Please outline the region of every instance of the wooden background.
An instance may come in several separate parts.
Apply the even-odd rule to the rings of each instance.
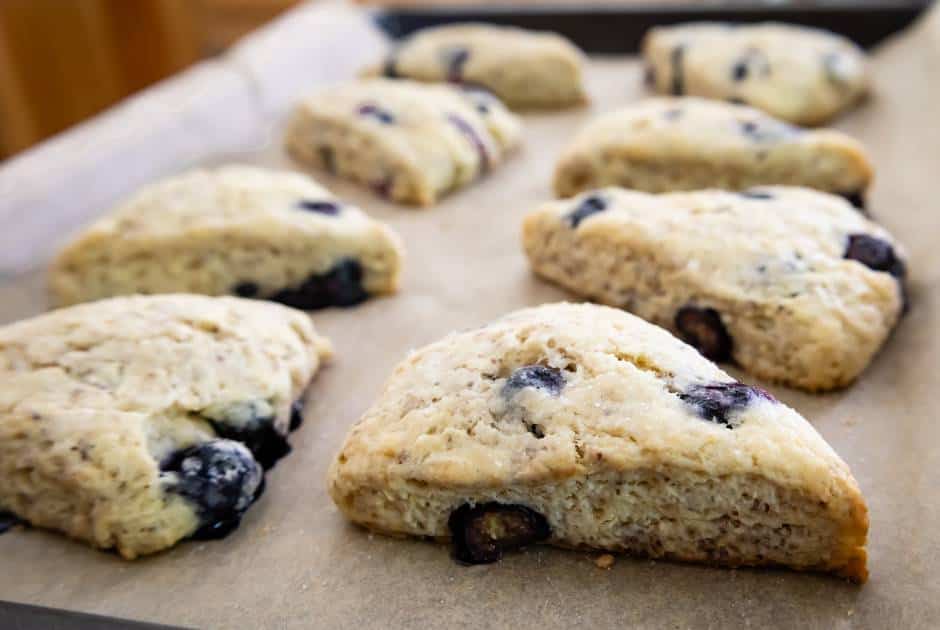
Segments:
[[[128,95],[178,71],[204,57],[220,52],[241,36],[298,2],[297,0],[0,0],[0,159],[9,156],[104,109]]]

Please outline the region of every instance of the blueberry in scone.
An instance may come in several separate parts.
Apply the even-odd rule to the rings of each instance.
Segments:
[[[864,52],[850,40],[830,32],[813,28],[777,23],[742,25],[703,22],[657,27],[648,32],[642,45],[643,55],[649,70],[648,86],[663,94],[696,96],[751,105],[779,118],[799,125],[819,125],[859,102],[867,92],[869,81]]]
[[[485,564],[495,562],[501,558],[504,551],[509,550],[544,541],[551,536],[550,528],[544,516],[522,505],[508,505],[495,502],[489,502],[479,505],[464,504],[451,512],[448,521],[448,529],[453,541],[455,557],[460,561],[467,564]]]
[[[305,314],[274,303],[232,298],[173,294],[116,298],[65,308],[0,328],[0,509],[34,526],[55,530],[99,548],[114,549],[128,559],[163,550],[186,538],[217,538],[233,530],[264,488],[264,472],[290,451],[287,434],[299,425],[304,390],[331,351]]]
[[[803,188],[763,187],[740,193],[713,190],[655,195],[613,188],[587,192],[573,199],[546,203],[524,219],[523,246],[536,274],[590,300],[622,308],[669,329],[712,361],[733,361],[758,377],[810,390],[827,390],[848,385],[865,369],[897,323],[905,307],[906,255],[898,242],[882,228],[864,217],[840,197]],[[605,209],[573,225],[571,218],[589,199],[605,198]]]
[[[226,440],[213,440],[177,451],[160,465],[160,478],[166,491],[179,494],[195,506],[201,525],[191,536],[197,539],[213,539],[225,536],[238,526],[243,515],[263,490],[263,469],[242,443]]]
[[[589,304],[552,304],[515,312],[483,328],[450,335],[411,354],[395,369],[382,394],[350,432],[329,471],[329,490],[334,501],[349,520],[381,533],[451,540],[456,559],[465,564],[490,563],[520,548],[539,543],[727,566],[775,565],[836,573],[861,582],[866,579],[867,506],[849,469],[805,419],[761,389],[737,382],[692,348],[660,328],[620,310]],[[540,429],[534,433],[519,418]]]
[[[564,197],[606,186],[619,186],[647,192],[667,192],[715,187],[740,191],[763,185],[803,186],[842,195],[859,206],[872,179],[872,168],[863,147],[849,136],[835,130],[802,130],[749,107],[691,97],[681,98],[653,98],[603,115],[588,123],[575,137],[560,157],[554,173],[554,188],[557,196]]]
[[[400,238],[388,227],[366,216],[360,209],[342,202],[305,175],[241,166],[228,166],[213,170],[192,171],[149,185],[73,239],[54,261],[49,279],[54,301],[61,306],[119,295],[183,292],[268,299],[301,309],[356,305],[372,296],[396,292],[403,254]]]
[[[520,122],[498,99],[475,86],[432,85],[413,81],[376,78],[347,83],[312,94],[296,107],[289,121],[286,136],[287,150],[300,162],[333,172],[369,187],[379,195],[398,202],[426,206],[435,203],[440,197],[467,185],[498,165],[520,141]]]
[[[481,24],[455,24],[424,29],[403,41],[389,54],[384,63],[366,70],[364,74],[429,82],[448,82],[482,87],[492,92],[513,109],[557,109],[580,104],[586,101],[583,79],[584,54],[567,40],[555,33],[532,31],[512,27]]]

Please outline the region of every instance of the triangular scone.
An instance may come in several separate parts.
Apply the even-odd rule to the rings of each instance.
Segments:
[[[649,321],[670,328],[714,361],[734,361],[756,376],[816,392],[848,385],[866,368],[900,319],[905,301],[906,253],[898,241],[839,197],[807,189],[788,187],[763,187],[737,193],[715,190],[655,195],[615,188],[597,190],[569,200],[547,202],[524,218],[523,246],[535,272],[589,299],[629,310]]]
[[[181,292],[263,298],[306,310],[331,306],[352,306],[374,295],[396,292],[403,255],[401,240],[390,228],[343,201],[303,174],[236,165],[210,170],[193,170],[146,186],[78,236],[57,256],[50,274],[50,286],[56,305],[66,305],[120,295]]]
[[[453,538],[458,558],[470,562],[494,561],[504,549],[540,541],[564,547],[615,551],[729,566],[774,565],[836,573],[862,582],[866,579],[867,508],[849,469],[806,420],[762,390],[741,384],[664,330],[621,311],[597,305],[561,303],[518,311],[481,329],[451,335],[410,355],[395,371],[379,399],[352,430],[332,466],[329,479],[331,495],[346,517],[378,532]]]
[[[366,76],[383,76],[391,78],[481,86],[492,92],[513,109],[556,109],[584,103],[587,99],[583,83],[584,54],[568,40],[556,33],[481,23],[457,23],[421,29],[398,44],[383,63],[366,71]]]
[[[521,122],[494,95],[475,87],[428,84],[409,80],[366,79],[347,83],[316,92],[297,105],[287,125],[286,146],[291,155],[302,162],[369,186],[378,194],[398,202],[428,206],[449,192],[462,188],[497,166],[521,140]]]
[[[588,123],[575,137],[559,159],[554,176],[554,190],[559,197],[569,197],[582,191],[608,186],[616,186],[649,192],[665,192],[714,188],[740,190],[759,185],[784,185],[808,187],[844,196],[857,206],[863,206],[865,193],[873,178],[873,169],[862,144],[845,134],[831,129],[807,130],[788,124],[752,107],[693,97],[680,98],[651,98],[599,116]]]
[[[692,22],[651,28],[645,36],[641,48],[647,67],[647,83],[657,92],[676,95],[689,94],[717,100],[746,103],[792,123],[803,125],[819,125],[857,103],[867,92],[869,80],[864,51],[848,38],[825,30],[791,24],[772,22],[745,25],[715,22]]]
[[[328,341],[318,335],[306,315],[276,304],[239,299],[181,295],[112,299],[59,310],[0,328],[0,509],[36,526],[56,530],[100,548],[116,548],[126,559],[159,551],[186,537],[216,538],[231,531],[264,488],[263,472],[291,450],[286,435],[301,422],[302,393],[331,351]]]

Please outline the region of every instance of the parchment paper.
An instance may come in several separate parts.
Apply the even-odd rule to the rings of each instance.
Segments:
[[[838,124],[869,145],[879,176],[870,204],[874,214],[910,248],[913,309],[868,371],[851,389],[819,397],[769,385],[774,394],[806,415],[853,468],[871,510],[870,582],[861,588],[829,577],[777,571],[725,570],[620,557],[611,570],[598,570],[589,554],[535,547],[490,566],[458,567],[444,546],[372,536],[343,521],[325,493],[324,473],[348,428],[373,401],[390,370],[410,350],[454,330],[481,325],[512,309],[567,297],[531,276],[519,246],[520,217],[548,195],[553,160],[570,135],[592,115],[641,97],[640,65],[633,59],[593,59],[588,75],[594,106],[579,111],[525,116],[525,148],[486,179],[430,209],[416,210],[386,204],[352,185],[317,174],[328,187],[396,227],[409,251],[402,293],[355,308],[313,313],[316,325],[337,344],[337,358],[310,387],[306,425],[292,437],[295,451],[270,474],[267,492],[232,536],[219,542],[187,542],[165,553],[131,563],[48,533],[27,529],[0,536],[0,599],[207,628],[323,628],[666,627],[930,628],[940,626],[940,522],[938,406],[940,402],[940,320],[938,316],[940,128],[936,121],[940,91],[940,13],[935,13],[875,53],[877,95]],[[197,163],[218,163],[232,159],[291,168],[280,149],[278,122],[289,103],[318,79],[334,80],[375,57],[382,44],[363,16],[342,5],[320,3],[293,13],[222,60],[196,70],[74,132],[0,168],[0,217],[2,221],[0,319],[7,322],[45,309],[41,270],[48,256],[72,230],[144,180]],[[130,129],[152,130],[127,143],[102,144]]]

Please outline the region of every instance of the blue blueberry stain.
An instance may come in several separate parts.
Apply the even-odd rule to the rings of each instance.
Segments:
[[[602,212],[607,209],[608,202],[603,198],[597,195],[590,195],[582,200],[574,210],[564,217],[572,228],[577,228],[584,220],[593,215]]]
[[[337,216],[341,213],[341,208],[339,204],[331,201],[309,200],[303,200],[298,203],[298,207],[305,210],[329,216]]]
[[[489,153],[485,144],[472,125],[462,118],[454,114],[448,114],[447,119],[470,143],[476,151],[479,157],[481,167],[481,171],[487,171],[490,166],[490,158]]]
[[[723,383],[701,384],[691,386],[685,393],[679,394],[680,399],[695,409],[700,418],[720,425],[733,430],[737,425],[733,423],[733,414],[745,408],[757,399],[776,401],[769,393],[760,388],[746,385],[739,382],[725,382]]]
[[[383,124],[390,125],[395,123],[395,117],[388,111],[372,103],[365,103],[367,104],[360,105],[356,112],[361,116],[372,118]]]

